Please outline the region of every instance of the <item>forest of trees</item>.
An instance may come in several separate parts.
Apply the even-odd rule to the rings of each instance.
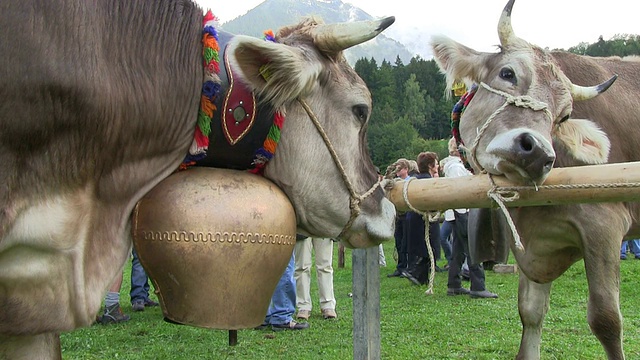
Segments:
[[[397,58],[394,64],[386,61],[378,65],[374,59],[361,59],[356,62],[354,69],[366,83],[372,93],[373,107],[368,132],[368,140],[370,152],[374,164],[383,170],[400,157],[415,159],[421,151],[435,151],[441,159],[447,155],[446,143],[450,135],[450,115],[457,98],[445,96],[445,80],[434,60],[425,60],[418,56],[411,59],[407,65]],[[640,35],[618,35],[609,40],[603,40],[601,36],[598,41],[592,44],[582,43],[567,50],[576,54],[595,56],[613,56],[640,55]]]

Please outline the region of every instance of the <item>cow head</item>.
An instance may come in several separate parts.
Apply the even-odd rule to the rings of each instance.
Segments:
[[[463,141],[469,150],[471,163],[477,171],[485,170],[491,174],[504,175],[513,181],[540,185],[546,178],[555,161],[556,154],[552,145],[555,140],[564,144],[573,158],[582,163],[602,163],[607,161],[610,143],[605,134],[592,121],[571,119],[573,102],[590,99],[604,91],[614,82],[615,76],[602,84],[591,87],[584,87],[573,84],[562,72],[550,53],[515,36],[511,26],[511,10],[515,0],[510,0],[503,10],[498,26],[500,42],[500,53],[484,53],[476,51],[443,36],[434,37],[431,43],[435,59],[441,70],[446,76],[449,90],[456,79],[469,80],[479,85],[477,91],[460,119],[460,133]]]
[[[394,17],[380,20],[327,25],[315,19],[308,19],[295,26],[283,28],[276,34],[276,43],[238,35],[228,44],[229,60],[241,73],[242,81],[265,101],[286,114],[286,118],[277,152],[265,170],[265,175],[283,189],[293,204],[297,215],[298,231],[303,234],[326,237],[340,237],[348,246],[357,247],[372,246],[393,237],[395,208],[379,188],[360,203],[357,217],[350,210],[350,195],[366,193],[378,180],[374,166],[369,156],[366,141],[366,131],[372,106],[371,94],[365,84],[345,60],[342,50],[373,38],[393,23]],[[312,121],[312,117],[316,118],[323,130],[318,130]],[[330,147],[334,149],[337,160],[330,154]],[[322,131],[328,142],[323,141]],[[302,104],[308,105],[308,112]]]

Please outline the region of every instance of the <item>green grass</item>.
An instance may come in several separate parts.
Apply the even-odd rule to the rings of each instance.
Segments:
[[[228,346],[228,331],[204,329],[165,323],[160,308],[148,308],[142,313],[133,313],[129,304],[128,285],[130,265],[126,269],[121,301],[124,311],[133,317],[128,323],[107,326],[97,325],[61,335],[63,359],[333,359],[353,359],[351,279],[351,252],[346,250],[346,268],[337,268],[337,246],[334,246],[334,285],[339,319],[332,321],[323,320],[319,313],[317,290],[314,277],[312,281],[312,294],[314,309],[309,330],[293,332],[278,332],[250,330],[238,330],[238,345]],[[388,267],[380,269],[381,283],[381,359],[513,359],[518,351],[521,329],[517,308],[517,275],[487,272],[487,289],[499,293],[500,299],[474,300],[464,296],[446,297],[446,273],[436,273],[434,296],[424,295],[425,288],[413,286],[405,279],[385,277],[393,270],[394,262],[392,258],[393,245],[389,243],[385,245]],[[551,308],[545,320],[541,352],[543,359],[605,359],[604,352],[586,323],[586,309],[587,289],[583,262],[578,262],[553,284],[551,300]],[[640,293],[637,277],[640,261],[631,259],[621,262],[621,309],[624,317],[625,351],[628,359],[640,358]]]

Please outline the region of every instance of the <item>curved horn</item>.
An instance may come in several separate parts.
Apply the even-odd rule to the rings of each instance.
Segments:
[[[571,94],[574,101],[581,101],[591,99],[607,90],[615,81],[619,75],[616,74],[606,81],[598,85],[589,87],[585,87],[573,84],[572,83]]]
[[[311,34],[314,40],[314,44],[323,52],[330,53],[336,53],[369,40],[375,37],[392,24],[394,23],[395,17],[391,16],[379,20],[329,24],[322,24],[313,29]]]
[[[513,31],[511,23],[511,14],[513,5],[515,0],[510,0],[506,5],[503,11],[499,20],[498,27],[498,33],[501,45],[504,47],[506,47],[513,42],[516,37]]]

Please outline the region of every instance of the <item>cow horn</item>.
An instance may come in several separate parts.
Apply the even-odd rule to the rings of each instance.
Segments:
[[[515,0],[510,0],[504,8],[499,21],[498,26],[498,33],[501,45],[506,48],[510,43],[511,44],[516,37],[513,31],[511,23],[511,14],[513,5]]]
[[[392,24],[394,23],[395,17],[392,16],[377,20],[329,24],[322,24],[313,29],[312,32],[314,43],[322,52],[329,53],[336,53],[369,40],[375,37]]]
[[[574,101],[581,101],[591,99],[607,90],[615,81],[619,75],[616,74],[606,81],[598,85],[589,87],[585,87],[573,84],[572,83],[571,94]]]

